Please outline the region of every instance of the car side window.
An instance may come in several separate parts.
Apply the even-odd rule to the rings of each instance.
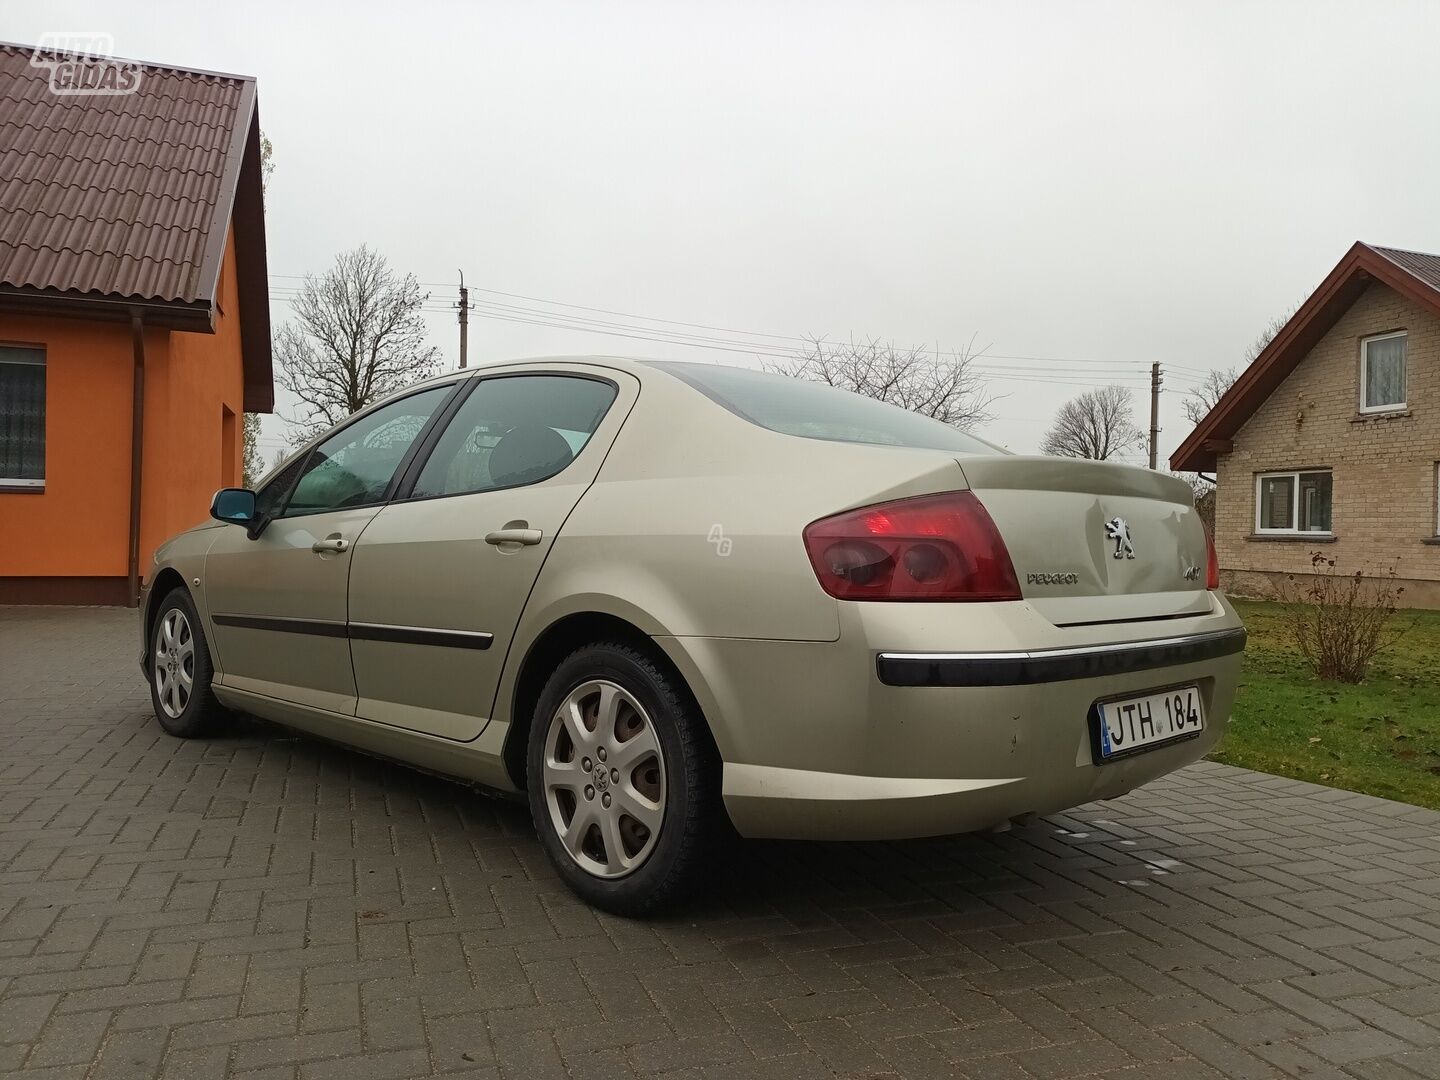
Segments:
[[[467,397],[449,423],[415,482],[412,499],[479,492],[535,484],[561,472],[584,448],[618,394],[613,383],[583,376],[536,374],[484,378]]]
[[[260,519],[271,519],[280,512],[289,493],[306,461],[306,456],[302,455],[291,462],[257,493],[256,502],[256,516]]]
[[[344,427],[312,449],[282,515],[288,517],[380,502],[399,465],[431,416],[454,388],[449,384],[412,394],[389,404]]]

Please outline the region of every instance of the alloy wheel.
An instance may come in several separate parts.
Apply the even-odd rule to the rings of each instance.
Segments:
[[[640,867],[654,850],[663,822],[666,800],[665,762],[657,731],[650,715],[635,697],[618,684],[605,680],[588,680],[571,691],[551,718],[544,745],[542,779],[550,821],[570,857],[586,872],[601,878],[621,878]]]
[[[172,719],[180,718],[189,702],[194,686],[195,643],[192,630],[184,611],[173,607],[163,615],[156,629],[153,668],[158,701],[165,714]]]

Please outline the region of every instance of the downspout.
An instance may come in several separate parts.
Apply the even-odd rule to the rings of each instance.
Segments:
[[[131,321],[133,358],[131,473],[128,548],[128,575],[127,606],[134,607],[138,605],[140,593],[140,564],[141,496],[143,457],[145,358],[143,315],[137,310],[132,310]]]

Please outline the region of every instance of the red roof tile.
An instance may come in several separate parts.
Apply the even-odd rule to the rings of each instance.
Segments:
[[[136,93],[120,96],[64,96],[51,92],[48,69],[31,65],[32,49],[0,45],[0,232],[0,284],[167,301],[206,301],[205,256],[214,231],[227,229],[230,206],[221,206],[228,164],[237,171],[244,142],[237,147],[236,128],[249,122],[254,99],[253,80],[145,66]]]
[[[273,398],[255,83],[251,78],[142,64],[136,92],[118,96],[64,95],[51,92],[49,68],[32,65],[33,47],[0,43],[0,296],[13,303],[63,300],[144,305],[149,320],[191,330],[213,326],[215,294],[230,221],[235,221],[247,408],[268,411]]]

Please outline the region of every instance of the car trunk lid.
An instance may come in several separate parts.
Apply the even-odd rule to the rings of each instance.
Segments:
[[[1186,617],[1214,610],[1206,585],[1207,550],[1205,535],[1186,482],[1148,469],[1105,462],[1034,456],[974,457],[959,459],[967,483],[987,509],[1005,541],[1025,599],[1055,624],[1069,626]]]

